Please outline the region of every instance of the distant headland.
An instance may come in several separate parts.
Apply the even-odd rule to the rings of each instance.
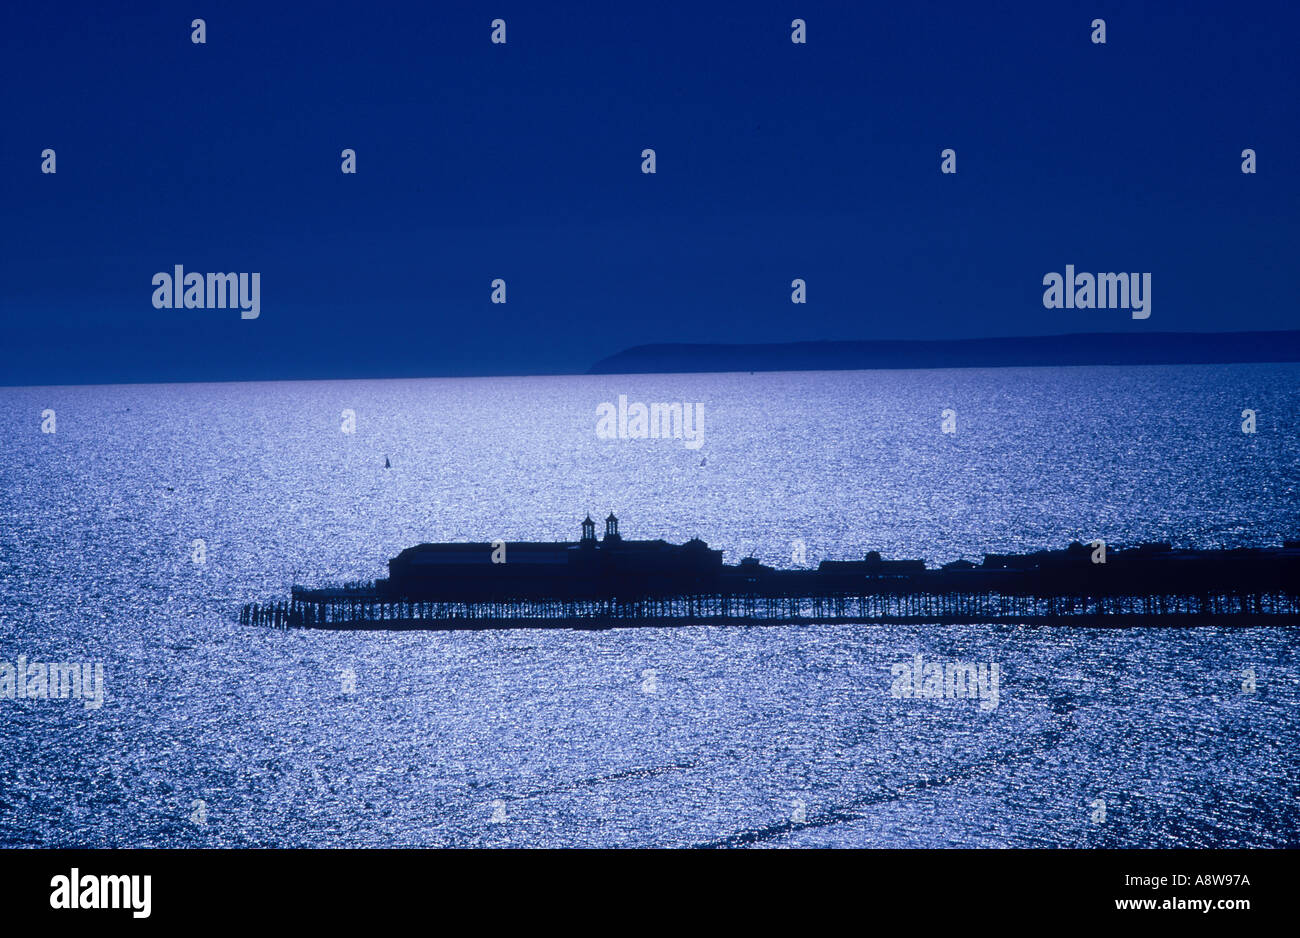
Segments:
[[[956,368],[1300,362],[1300,330],[1216,333],[1084,333],[1052,336],[943,340],[826,341],[772,344],[652,344],[633,347],[598,361],[588,374],[617,374]]]

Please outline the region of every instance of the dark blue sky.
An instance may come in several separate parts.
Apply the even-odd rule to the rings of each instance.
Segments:
[[[604,356],[636,343],[1005,336],[1085,331],[1215,331],[1296,327],[1295,258],[1300,245],[1299,14],[1294,3],[844,4],[787,2],[656,4],[316,3],[291,12],[266,4],[5,4],[0,16],[2,88],[0,311],[7,346],[0,383],[580,372]],[[1152,272],[1152,318],[1136,323],[1125,311],[1043,309],[1041,277],[1070,262],[1082,270]],[[151,276],[178,263],[190,271],[260,271],[262,316],[251,322],[228,310],[154,310]],[[942,148],[957,150],[958,175],[939,174]],[[790,304],[792,278],[807,279],[808,305]],[[342,148],[358,151],[358,175],[340,174]],[[507,45],[489,43],[492,18],[507,19]],[[640,174],[642,148],[657,149],[658,174]],[[1093,17],[1107,19],[1107,45],[1088,41]],[[207,45],[191,44],[189,21],[207,19]],[[1242,175],[1240,151],[1258,151],[1259,174]],[[490,304],[490,281],[507,280],[508,304]],[[790,43],[792,18],[808,21],[808,44]],[[58,174],[40,174],[40,151],[56,149]]]

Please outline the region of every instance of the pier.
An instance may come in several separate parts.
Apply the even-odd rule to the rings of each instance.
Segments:
[[[959,561],[932,570],[919,560],[885,560],[873,551],[859,561],[822,561],[816,569],[779,570],[748,558],[731,567],[703,542],[623,541],[613,514],[599,543],[589,516],[582,524],[583,538],[575,543],[516,542],[426,544],[408,549],[389,563],[389,578],[337,588],[291,587],[289,599],[241,607],[240,624],[276,628],[363,630],[554,628],[589,629],[698,625],[751,626],[826,623],[1007,623],[1079,626],[1277,624],[1300,622],[1300,542],[1286,541],[1282,547],[1200,551],[1176,550],[1166,543],[1111,550],[1074,543],[1063,550],[1017,555],[986,554],[981,564]]]

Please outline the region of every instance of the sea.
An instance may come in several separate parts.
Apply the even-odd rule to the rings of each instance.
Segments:
[[[880,554],[937,563],[1104,539],[1111,547],[1158,540],[1191,547],[1277,545],[1300,536],[1300,366],[1261,364],[83,386],[0,388],[0,845],[40,847],[1300,847],[1300,633],[1292,621],[1268,627],[1126,628],[817,624],[789,626],[427,632],[280,631],[238,624],[240,604],[286,598],[291,584],[333,585],[385,577],[388,558],[421,541],[577,540],[580,520],[616,514],[623,538],[704,539],[732,564],[749,555],[779,567]],[[998,700],[896,696],[895,667],[921,660],[998,665]],[[619,400],[697,405],[703,440],[598,437],[598,410]],[[20,660],[103,666],[100,699],[4,696],[4,667]]]

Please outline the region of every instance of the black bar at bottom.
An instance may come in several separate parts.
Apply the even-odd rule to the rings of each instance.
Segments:
[[[449,914],[498,927],[509,918],[530,924],[642,920],[646,925],[721,920],[732,922],[778,914],[811,924],[851,915],[855,921],[883,924],[900,914],[947,934],[956,929],[995,927],[1028,915],[1038,922],[1186,923],[1192,918],[1225,928],[1271,920],[1295,910],[1296,851],[1169,850],[1151,851],[988,850],[748,851],[122,850],[93,851],[0,850],[0,903],[7,925],[33,918],[91,927],[112,921],[130,927],[226,924],[298,928],[314,922],[335,927],[352,920],[372,928],[424,921],[453,929]],[[119,908],[80,908],[84,905],[113,905]]]

